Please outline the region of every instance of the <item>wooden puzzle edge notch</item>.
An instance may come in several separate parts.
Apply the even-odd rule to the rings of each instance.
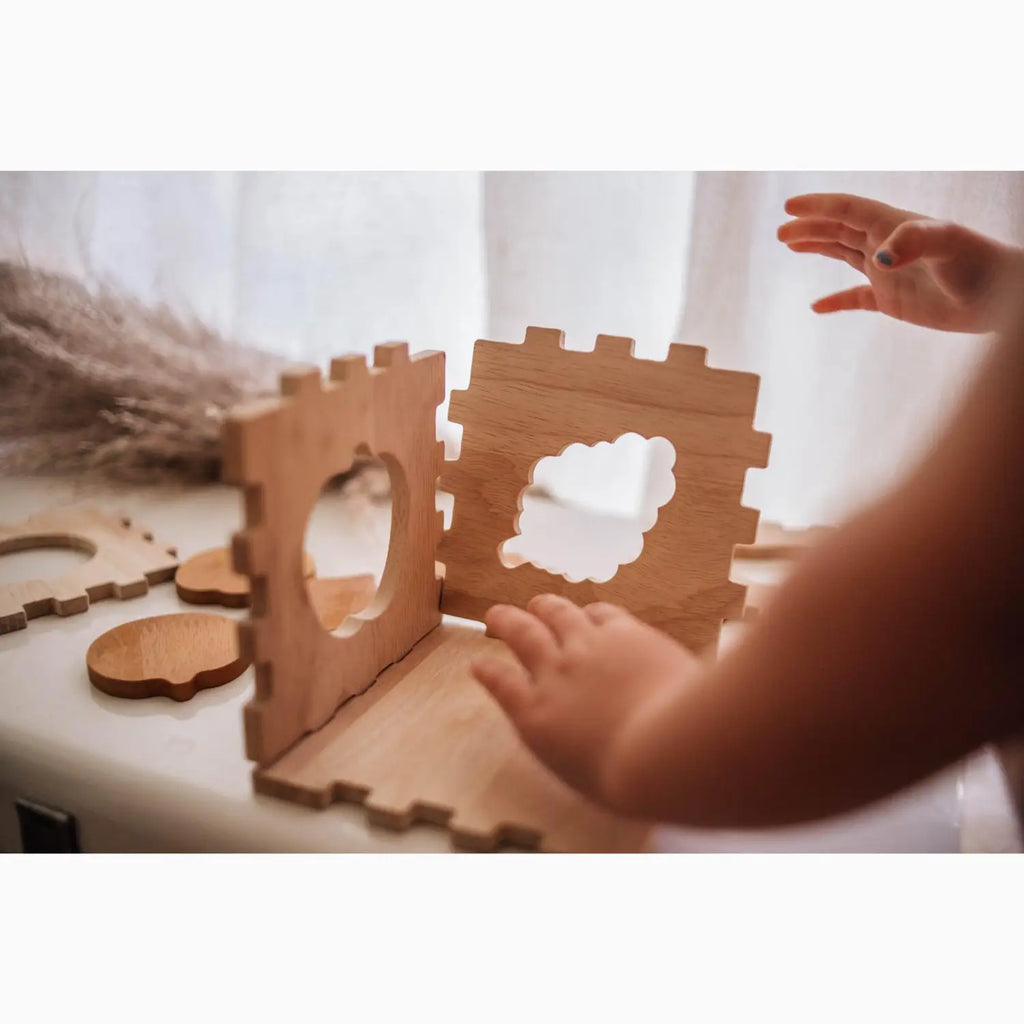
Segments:
[[[282,376],[282,398],[231,414],[225,425],[225,479],[244,487],[246,528],[233,539],[235,570],[251,577],[253,598],[250,622],[241,624],[243,648],[256,665],[257,694],[245,711],[246,755],[257,763],[253,775],[255,790],[318,808],[340,799],[362,803],[370,820],[400,829],[421,818],[446,826],[458,846],[489,850],[508,835],[552,849],[637,848],[640,824],[612,818],[569,790],[531,758],[499,711],[469,676],[465,654],[475,642],[503,646],[467,627],[438,626],[442,611],[477,619],[494,600],[510,600],[508,592],[474,595],[459,584],[459,541],[474,516],[504,515],[502,530],[521,512],[519,497],[533,465],[551,451],[525,455],[499,443],[492,451],[475,452],[472,398],[486,375],[487,351],[516,352],[541,365],[547,386],[553,388],[552,361],[588,361],[591,374],[610,365],[632,412],[651,403],[650,384],[672,417],[716,419],[720,427],[695,438],[690,450],[676,429],[643,431],[628,417],[611,437],[603,420],[596,439],[611,441],[625,431],[669,438],[676,450],[676,493],[658,517],[680,496],[680,454],[691,469],[683,490],[703,471],[711,476],[704,492],[726,494],[729,513],[717,536],[711,611],[695,617],[692,593],[687,615],[658,616],[657,603],[642,587],[624,591],[588,581],[568,597],[617,600],[693,646],[716,638],[724,618],[743,609],[745,588],[728,580],[734,544],[754,541],[759,513],[740,504],[746,469],[766,466],[770,437],[753,429],[759,377],[706,367],[706,350],[675,343],[664,361],[635,359],[632,339],[600,335],[592,352],[566,350],[562,331],[530,327],[523,343],[476,341],[469,389],[452,394],[452,419],[465,427],[461,457],[445,463],[433,419],[444,393],[443,355],[427,352],[410,361],[406,345],[379,346],[371,369],[362,356],[333,360],[330,382],[321,383],[318,370],[296,370]],[[342,637],[319,632],[339,645],[331,657],[297,641],[295,609],[309,608],[300,582],[299,555],[306,520],[324,479],[345,469],[357,451],[369,449],[389,461],[395,491],[391,541],[381,592],[401,574],[416,578],[410,621],[389,620],[402,639],[370,657],[353,646],[369,625],[395,610],[393,585]],[[468,787],[467,805],[429,795],[428,776],[460,771],[447,745],[434,752],[446,762],[434,765],[428,753],[406,765],[423,733],[412,713],[446,700],[473,708],[456,716],[463,742],[475,743],[474,728],[488,733],[493,750],[501,747],[508,761],[464,782]],[[596,432],[585,411],[586,403],[601,399],[604,383],[575,379],[558,413],[570,413],[557,451]],[[418,363],[424,366],[419,402],[376,393],[370,383]],[[557,577],[529,565],[510,569],[501,563],[498,550],[506,532],[486,551],[505,578],[533,576],[525,592],[559,591]],[[438,484],[456,497],[452,525],[446,534],[433,502]],[[519,782],[533,791],[535,813],[509,802]],[[382,437],[400,421],[414,436],[388,446]],[[380,761],[383,734],[404,738],[390,748],[394,759]],[[660,376],[666,373],[691,382],[678,396]],[[463,488],[475,475],[484,489],[477,503]],[[425,656],[435,659],[429,684],[419,666]],[[716,445],[724,432],[734,442],[724,455]],[[559,833],[559,820],[576,814],[573,827]],[[301,651],[299,670],[289,664],[288,651]],[[499,484],[508,468],[514,470],[513,487]],[[523,380],[506,389],[521,398]],[[504,503],[485,491],[494,483]],[[317,469],[300,468],[312,456]],[[337,768],[344,762],[367,770]]]
[[[150,586],[173,578],[178,565],[175,548],[156,541],[151,531],[132,525],[130,518],[103,513],[91,507],[49,509],[35,514],[17,525],[0,524],[0,554],[44,547],[60,547],[87,552],[91,557],[86,562],[52,578],[27,580],[0,585],[0,634],[26,628],[30,619],[51,614],[65,616],[86,612],[92,602],[112,598],[123,600],[147,594]]]

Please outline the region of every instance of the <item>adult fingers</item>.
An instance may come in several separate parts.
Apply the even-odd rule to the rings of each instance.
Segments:
[[[618,619],[631,617],[626,610],[618,606],[604,602],[597,602],[586,606],[583,610],[595,625],[602,625]]]
[[[818,313],[829,313],[847,310],[861,310],[878,311],[877,299],[871,286],[867,285],[853,288],[824,297],[812,304],[812,309]]]
[[[514,606],[498,605],[490,608],[485,617],[488,634],[504,641],[510,648],[529,673],[535,673],[556,657],[558,650],[556,640],[550,629],[535,616]]]
[[[811,217],[835,219],[856,229],[865,231],[881,222],[891,220],[895,223],[906,217],[906,212],[877,201],[854,195],[839,193],[813,193],[792,197],[787,200],[784,207],[787,214],[797,217]]]
[[[593,624],[581,608],[571,601],[553,594],[544,594],[534,597],[527,605],[527,610],[546,624],[562,647],[574,636],[587,629]]]
[[[536,690],[522,666],[513,664],[503,659],[488,655],[481,655],[471,661],[470,668],[472,674],[492,696],[514,723],[518,723],[536,698]]]
[[[779,227],[777,234],[778,239],[786,243],[811,241],[816,242],[838,242],[853,249],[864,250],[867,244],[866,232],[851,227],[839,221],[818,217],[797,218]]]
[[[809,242],[794,242],[788,243],[790,249],[795,252],[806,253],[813,253],[844,261],[855,269],[863,272],[865,265],[865,256],[863,252],[835,242]]]

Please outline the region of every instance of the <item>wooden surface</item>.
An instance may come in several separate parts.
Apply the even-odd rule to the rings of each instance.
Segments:
[[[468,672],[469,659],[484,649],[510,656],[505,645],[471,626],[445,624],[430,632],[403,661],[387,670],[368,691],[345,704],[328,724],[301,742],[271,766],[254,772],[256,791],[323,809],[335,800],[364,803],[370,823],[400,830],[420,820],[447,827],[457,848],[488,851],[503,844],[565,852],[644,850],[651,834],[649,825],[612,816],[565,786],[527,751],[498,707]]]
[[[819,542],[831,532],[831,527],[815,527],[804,529],[789,529],[775,523],[761,523],[758,527],[756,538],[753,544],[737,544],[733,558],[747,559],[791,558],[799,555],[809,547]]]
[[[361,356],[333,359],[328,382],[314,368],[282,374],[282,398],[234,412],[224,424],[224,479],[243,487],[246,528],[233,538],[233,568],[250,577],[253,595],[250,622],[241,624],[242,648],[255,665],[256,695],[245,711],[246,753],[262,767],[272,763],[301,737],[325,724],[343,701],[369,687],[384,668],[400,659],[440,621],[439,598],[440,582],[435,573],[435,554],[444,519],[435,507],[435,488],[444,449],[435,438],[436,409],[444,397],[444,354],[426,352],[410,360],[406,344],[378,345],[372,369]],[[374,601],[335,634],[325,630],[306,595],[300,562],[307,521],[326,481],[351,467],[357,455],[376,454],[387,466],[392,481],[392,533],[387,563]]]
[[[231,548],[222,547],[205,550],[191,557],[178,568],[175,577],[175,584],[178,595],[184,601],[194,604],[215,604],[227,607],[247,607],[250,602],[250,585],[248,577],[233,571]],[[311,557],[306,552],[303,557],[303,574],[307,577],[315,575],[315,566]]]
[[[83,551],[92,556],[87,562],[55,578],[30,580],[0,585],[0,634],[25,628],[29,619],[48,614],[66,616],[86,611],[91,602],[111,597],[125,599],[147,594],[149,585],[173,578],[177,564],[174,548],[156,542],[148,531],[132,527],[128,519],[103,513],[93,508],[57,508],[35,514],[20,524],[0,526],[0,554],[43,547],[63,547]]]
[[[239,652],[237,622],[220,614],[181,613],[140,619],[126,623],[104,633],[90,645],[86,657],[89,678],[95,687],[113,696],[127,698],[168,697],[177,701],[189,700],[200,690],[222,685],[238,677],[248,666],[248,660]]]
[[[329,631],[337,629],[349,615],[362,611],[373,601],[377,591],[376,581],[371,574],[350,577],[328,578],[309,578],[306,582],[307,592],[323,628]]]
[[[452,393],[449,419],[464,426],[460,459],[445,463],[440,486],[454,495],[453,520],[437,556],[446,566],[441,608],[448,614],[479,620],[495,601],[523,606],[535,594],[552,591],[582,604],[600,600],[619,604],[697,651],[715,644],[724,618],[743,614],[744,588],[728,579],[733,547],[755,539],[758,512],[740,505],[747,468],[767,465],[770,437],[752,428],[760,378],[752,374],[707,368],[703,348],[673,344],[664,363],[634,358],[632,339],[599,335],[593,352],[566,351],[561,331],[529,327],[524,344],[476,341],[469,389]],[[601,585],[590,580],[574,583],[525,563],[510,568],[499,560],[498,547],[517,532],[521,493],[530,483],[533,466],[543,457],[558,454],[575,441],[591,445],[630,433],[665,438],[675,447],[675,492],[645,536],[641,555]]]

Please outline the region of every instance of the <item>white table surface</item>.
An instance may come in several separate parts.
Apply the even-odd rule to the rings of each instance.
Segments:
[[[416,825],[403,834],[369,826],[360,808],[342,804],[318,812],[254,793],[243,749],[242,708],[253,691],[252,669],[230,683],[180,704],[165,698],[130,701],[107,696],[89,685],[84,654],[95,636],[134,618],[184,610],[206,610],[240,619],[247,611],[184,605],[167,582],[140,599],[97,601],[86,613],[65,618],[46,616],[30,621],[27,629],[0,636],[0,851],[21,849],[13,801],[20,796],[76,814],[83,851],[449,852],[448,834],[432,825]],[[935,852],[1021,850],[1021,836],[1003,777],[991,753],[984,753],[886,802],[842,818],[798,828],[742,833],[665,829],[658,834],[657,849],[678,851],[750,851]],[[0,479],[0,522],[15,523],[44,508],[79,502],[128,516],[177,549],[182,560],[205,548],[224,545],[241,521],[241,499],[237,491],[217,485],[169,492],[81,483],[66,479]],[[320,502],[306,538],[322,575],[381,571],[387,551],[389,508],[332,494]],[[60,551],[35,551],[0,557],[0,583],[58,569],[72,556]],[[772,571],[749,563],[736,568],[737,579],[766,579]]]

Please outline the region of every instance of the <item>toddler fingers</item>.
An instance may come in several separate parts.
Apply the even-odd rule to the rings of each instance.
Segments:
[[[527,605],[527,610],[546,624],[560,644],[564,645],[569,638],[590,626],[591,622],[580,607],[571,601],[553,594],[545,594],[534,597]]]
[[[836,242],[853,249],[862,250],[866,244],[867,237],[865,232],[851,227],[838,221],[819,217],[806,217],[791,221],[781,226],[777,232],[778,239],[785,243],[810,241],[815,242]]]
[[[557,655],[558,649],[555,638],[548,627],[535,616],[519,608],[505,605],[496,605],[487,612],[485,619],[488,634],[505,641],[528,672],[535,673]]]
[[[959,225],[942,221],[922,219],[907,221],[896,228],[881,245],[874,255],[874,262],[879,268],[889,270],[897,269],[922,258],[949,259],[955,258],[971,248],[973,239],[971,233]]]
[[[536,695],[533,685],[521,666],[511,664],[506,660],[483,654],[472,661],[470,667],[472,674],[482,686],[486,689],[514,723],[518,721]]]
[[[863,271],[865,266],[865,256],[861,251],[835,242],[797,241],[788,243],[789,248],[794,252],[813,253],[844,261],[856,270]]]
[[[628,618],[629,614],[626,610],[618,606],[604,602],[598,602],[586,606],[583,611],[595,625],[602,625],[617,619]]]
[[[816,193],[797,196],[787,200],[784,207],[787,214],[797,217],[818,217],[834,219],[859,230],[867,230],[888,218],[897,218],[906,214],[884,203],[849,194]]]
[[[830,313],[847,310],[878,311],[877,299],[871,285],[865,285],[846,290],[821,298],[812,304],[812,309],[818,313]]]

